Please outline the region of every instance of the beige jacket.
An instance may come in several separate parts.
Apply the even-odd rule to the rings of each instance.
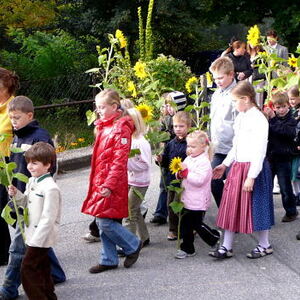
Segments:
[[[46,248],[52,247],[56,242],[61,213],[61,195],[58,187],[49,173],[48,173],[37,178],[31,177],[26,187],[25,193],[23,194],[19,191],[17,192],[16,197],[17,201],[28,207],[29,215],[29,226],[25,228],[25,235],[26,239],[25,243],[29,246],[33,247]]]

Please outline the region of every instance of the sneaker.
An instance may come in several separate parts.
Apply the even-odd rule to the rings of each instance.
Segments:
[[[170,231],[167,237],[167,238],[169,241],[173,241],[177,240],[177,235],[175,233],[171,232]]]
[[[233,256],[233,252],[232,249],[228,250],[227,249],[226,247],[222,246],[220,248],[214,251],[210,251],[209,254],[209,256],[216,257],[214,258],[220,259],[231,258]],[[221,250],[222,252],[219,251]]]
[[[89,271],[90,273],[94,274],[102,272],[109,270],[115,269],[119,266],[117,265],[103,265],[97,264],[99,265],[96,265],[90,268]]]
[[[91,233],[88,233],[82,237],[84,240],[90,243],[96,242],[100,242],[100,238],[92,235]]]
[[[297,213],[295,215],[289,216],[288,216],[285,214],[282,219],[282,222],[291,222],[297,219],[298,214],[298,210]]]
[[[253,259],[264,257],[264,256],[269,255],[273,253],[273,249],[271,245],[267,248],[261,247],[263,246],[258,245],[257,247],[253,249],[250,253],[247,254],[247,257]]]
[[[159,225],[162,225],[167,223],[167,220],[164,218],[159,216],[155,216],[150,220],[150,224],[151,223]]]
[[[124,261],[124,267],[127,268],[131,267],[137,260],[142,247],[142,242],[140,241],[139,245],[136,251],[133,253],[129,255],[127,255]]]
[[[196,255],[196,252],[191,253],[191,254],[184,251],[180,249],[178,250],[177,251],[177,252],[175,256],[175,258],[179,259],[183,259],[187,257],[192,257]]]

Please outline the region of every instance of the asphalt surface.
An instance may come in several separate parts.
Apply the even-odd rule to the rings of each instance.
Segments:
[[[136,264],[129,269],[123,267],[124,258],[120,259],[119,268],[99,274],[89,274],[88,269],[99,262],[99,251],[101,243],[87,244],[81,237],[88,232],[88,225],[92,218],[79,212],[86,193],[89,174],[88,168],[68,172],[58,176],[58,183],[61,188],[63,197],[63,211],[59,241],[55,249],[57,255],[69,279],[64,283],[56,286],[57,297],[62,300],[77,299],[182,299],[281,299],[300,299],[299,281],[300,277],[300,242],[294,238],[300,227],[300,219],[290,223],[282,223],[280,218],[284,215],[279,196],[275,196],[275,205],[276,223],[271,232],[271,241],[274,248],[274,254],[257,260],[251,260],[246,257],[246,253],[257,245],[254,236],[241,234],[236,236],[234,244],[234,258],[218,261],[208,256],[210,248],[197,237],[195,241],[197,255],[183,260],[178,260],[173,257],[176,252],[176,242],[171,242],[166,239],[168,229],[167,225],[157,226],[150,224],[149,220],[154,212],[158,194],[159,169],[153,165],[151,185],[146,196],[150,208],[146,219],[149,226],[151,244],[141,251],[140,257]],[[214,202],[206,217],[206,222],[213,226],[217,210]],[[5,267],[0,267],[0,282],[3,281]],[[19,299],[26,299],[23,295]]]

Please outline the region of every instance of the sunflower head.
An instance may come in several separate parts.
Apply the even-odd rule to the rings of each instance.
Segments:
[[[117,28],[115,35],[115,36],[118,40],[120,44],[120,48],[125,48],[127,46],[127,42],[125,37],[124,36],[122,31],[118,29]]]
[[[149,105],[145,104],[138,104],[140,105],[136,106],[136,109],[140,112],[142,117],[145,122],[150,121],[152,118],[152,111],[153,111],[151,107]]]
[[[212,86],[213,85],[213,81],[212,76],[210,72],[207,72],[205,73],[207,82],[207,86]]]
[[[131,92],[132,97],[134,97],[134,99],[137,95],[136,88],[133,81],[129,81],[128,84],[128,91]]]
[[[182,159],[179,157],[174,157],[171,161],[170,166],[169,164],[169,168],[172,174],[174,174],[182,170]]]
[[[260,40],[260,31],[257,25],[255,25],[249,29],[247,37],[248,44],[249,44],[253,47],[257,46],[259,44]]]
[[[289,56],[288,62],[289,66],[293,67],[297,67],[297,58],[293,57],[295,56],[293,54],[290,58]]]
[[[188,92],[189,93],[190,93],[195,90],[195,87],[198,83],[198,79],[194,76],[190,78],[189,79],[186,83],[185,85],[186,89]]]
[[[142,79],[148,76],[147,75],[145,68],[146,70],[146,64],[140,61],[136,62],[136,63],[134,67],[135,73],[138,78]]]

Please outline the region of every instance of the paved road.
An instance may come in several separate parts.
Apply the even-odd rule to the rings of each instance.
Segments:
[[[166,240],[167,225],[159,227],[149,224],[151,243],[149,247],[143,249],[139,260],[131,269],[125,269],[122,264],[124,259],[120,259],[120,267],[116,270],[94,275],[88,273],[88,268],[98,262],[99,243],[87,244],[80,237],[87,232],[88,225],[91,218],[80,213],[81,204],[86,192],[89,170],[82,169],[59,176],[58,182],[62,190],[64,202],[62,223],[60,233],[60,240],[55,250],[68,276],[68,281],[56,287],[58,298],[62,300],[115,299],[213,299],[287,299],[292,300],[300,299],[300,241],[296,241],[295,235],[300,227],[300,220],[289,223],[281,223],[280,219],[284,213],[278,196],[275,201],[276,225],[272,231],[271,238],[275,251],[273,255],[257,260],[250,260],[244,255],[257,244],[254,237],[245,235],[237,235],[234,245],[234,258],[223,261],[216,261],[207,255],[209,248],[198,237],[195,241],[197,256],[177,261],[173,257],[177,244]],[[150,212],[147,217],[148,222],[155,207],[158,191],[159,172],[157,167],[153,166],[153,180],[147,195]],[[206,217],[207,223],[213,225],[216,213],[216,207],[214,203]],[[5,268],[1,267],[0,272],[0,282],[2,282]]]

